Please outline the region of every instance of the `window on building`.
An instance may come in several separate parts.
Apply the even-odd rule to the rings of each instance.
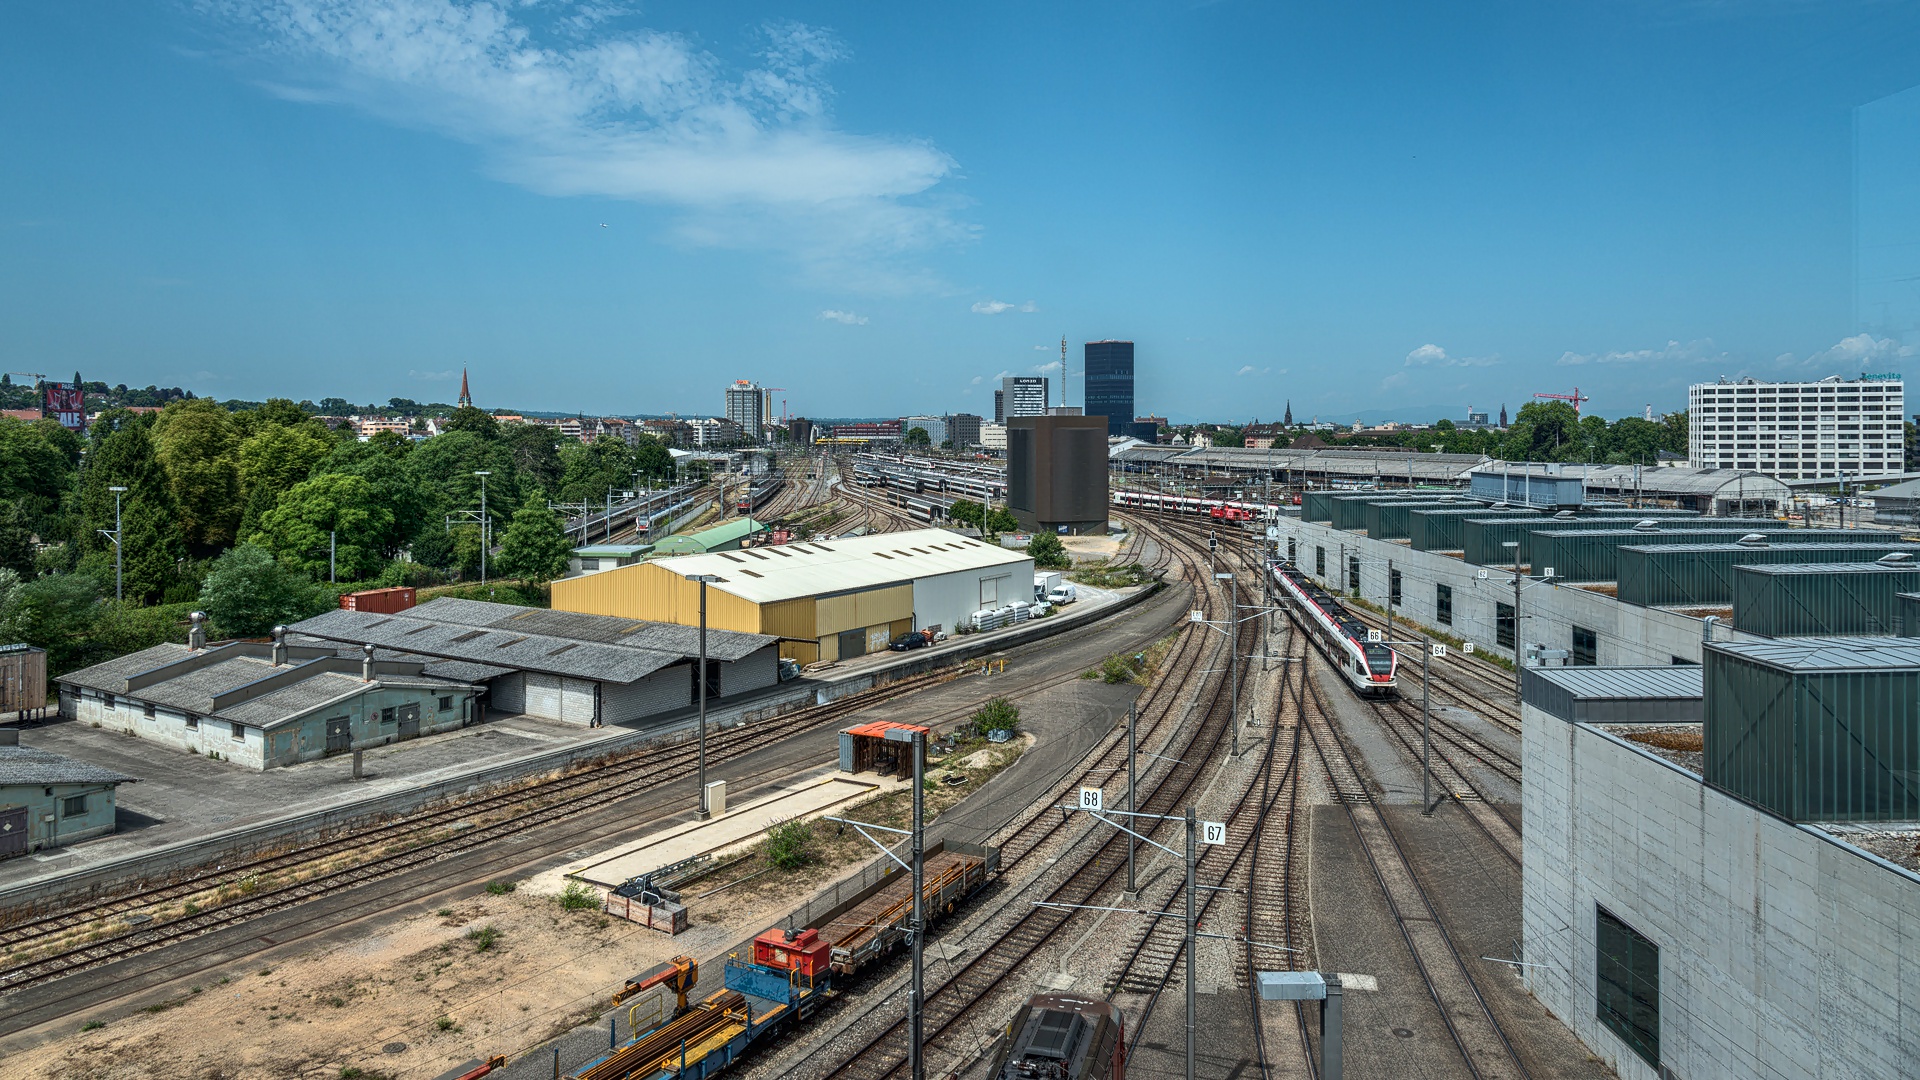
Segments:
[[[116,709],[116,698],[114,694],[103,694],[103,707],[110,711]]]
[[[1320,546],[1316,546],[1315,567],[1315,572],[1316,576],[1324,579],[1326,572],[1325,548]]]
[[[1678,655],[1672,655],[1669,663],[1673,666],[1698,666],[1698,662]]]
[[[1515,647],[1516,636],[1515,615],[1514,607],[1509,604],[1496,602],[1496,641],[1499,646],[1510,649]]]
[[[1595,631],[1577,626],[1572,626],[1572,646],[1569,664],[1577,666],[1595,666],[1597,662],[1597,635]]]
[[[1287,541],[1287,561],[1292,562],[1297,562],[1296,543],[1296,538],[1289,537]]]
[[[87,812],[88,797],[85,794],[62,798],[62,817],[73,817],[84,816]]]
[[[189,730],[197,730],[199,722],[199,717],[194,714],[188,713],[183,716],[185,728]]]
[[[1397,569],[1391,569],[1389,573],[1389,602],[1391,606],[1398,607],[1402,602],[1402,573]]]
[[[1436,584],[1436,618],[1439,624],[1451,626],[1453,622],[1453,591],[1450,585],[1444,584]]]
[[[384,725],[390,725],[395,724],[397,715],[395,707],[387,707],[380,710],[380,723]]]
[[[230,738],[235,741],[244,741],[245,737],[245,729],[242,724],[235,722],[230,725]]]
[[[1360,588],[1360,560],[1358,556],[1349,556],[1347,571],[1347,590],[1357,594]]]
[[[143,704],[143,713],[146,719],[154,719],[156,710],[154,704],[150,702]]]
[[[440,711],[448,711],[452,709],[453,705],[453,697],[449,695],[444,696],[440,696],[438,707]]]
[[[1604,908],[1596,905],[1596,1015],[1599,1020],[1652,1068],[1660,1069],[1659,1038],[1659,948]]]

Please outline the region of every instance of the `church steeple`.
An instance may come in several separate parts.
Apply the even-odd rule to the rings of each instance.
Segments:
[[[1286,405],[1283,421],[1283,426],[1289,428],[1294,425],[1291,414],[1290,399],[1288,399]]]
[[[1504,429],[1508,426],[1508,417],[1507,408],[1503,402],[1500,413],[1499,426]]]
[[[458,407],[471,407],[472,405],[468,384],[467,371],[463,365],[461,388],[457,403]]]

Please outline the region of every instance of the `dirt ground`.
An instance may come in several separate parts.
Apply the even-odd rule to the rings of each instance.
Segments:
[[[266,966],[243,964],[135,1014],[75,1027],[73,1033],[0,1061],[0,1080],[280,1080],[286,1078],[385,1080],[434,1077],[467,1060],[503,1054],[515,1059],[526,1049],[605,1013],[609,997],[627,978],[677,954],[712,957],[781,917],[817,890],[859,869],[874,854],[857,835],[814,821],[808,866],[794,871],[769,870],[757,862],[685,887],[682,894],[692,910],[689,930],[675,938],[592,911],[565,911],[552,894],[482,890],[437,912],[366,921],[357,937]],[[1029,735],[1003,745],[968,739],[932,772],[936,784],[927,799],[930,817],[950,808],[1033,745]],[[879,824],[907,824],[911,796],[902,790],[864,802],[853,815]],[[948,772],[967,776],[964,785],[940,784]]]

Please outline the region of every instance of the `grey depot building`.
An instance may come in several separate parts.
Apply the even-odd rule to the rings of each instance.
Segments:
[[[18,730],[0,728],[0,859],[60,846],[112,832],[115,828],[117,785],[135,780],[117,772],[47,751],[20,745]]]

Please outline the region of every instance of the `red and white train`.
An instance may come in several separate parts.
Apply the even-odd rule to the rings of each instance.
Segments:
[[[1265,502],[1224,499],[1220,497],[1193,497],[1120,489],[1112,493],[1113,505],[1164,513],[1187,514],[1228,521],[1273,520],[1279,515],[1279,507]]]
[[[1276,588],[1294,610],[1300,622],[1346,681],[1362,696],[1390,696],[1396,692],[1397,655],[1389,645],[1367,641],[1368,627],[1345,609],[1343,605],[1289,562],[1272,563],[1272,572]]]

